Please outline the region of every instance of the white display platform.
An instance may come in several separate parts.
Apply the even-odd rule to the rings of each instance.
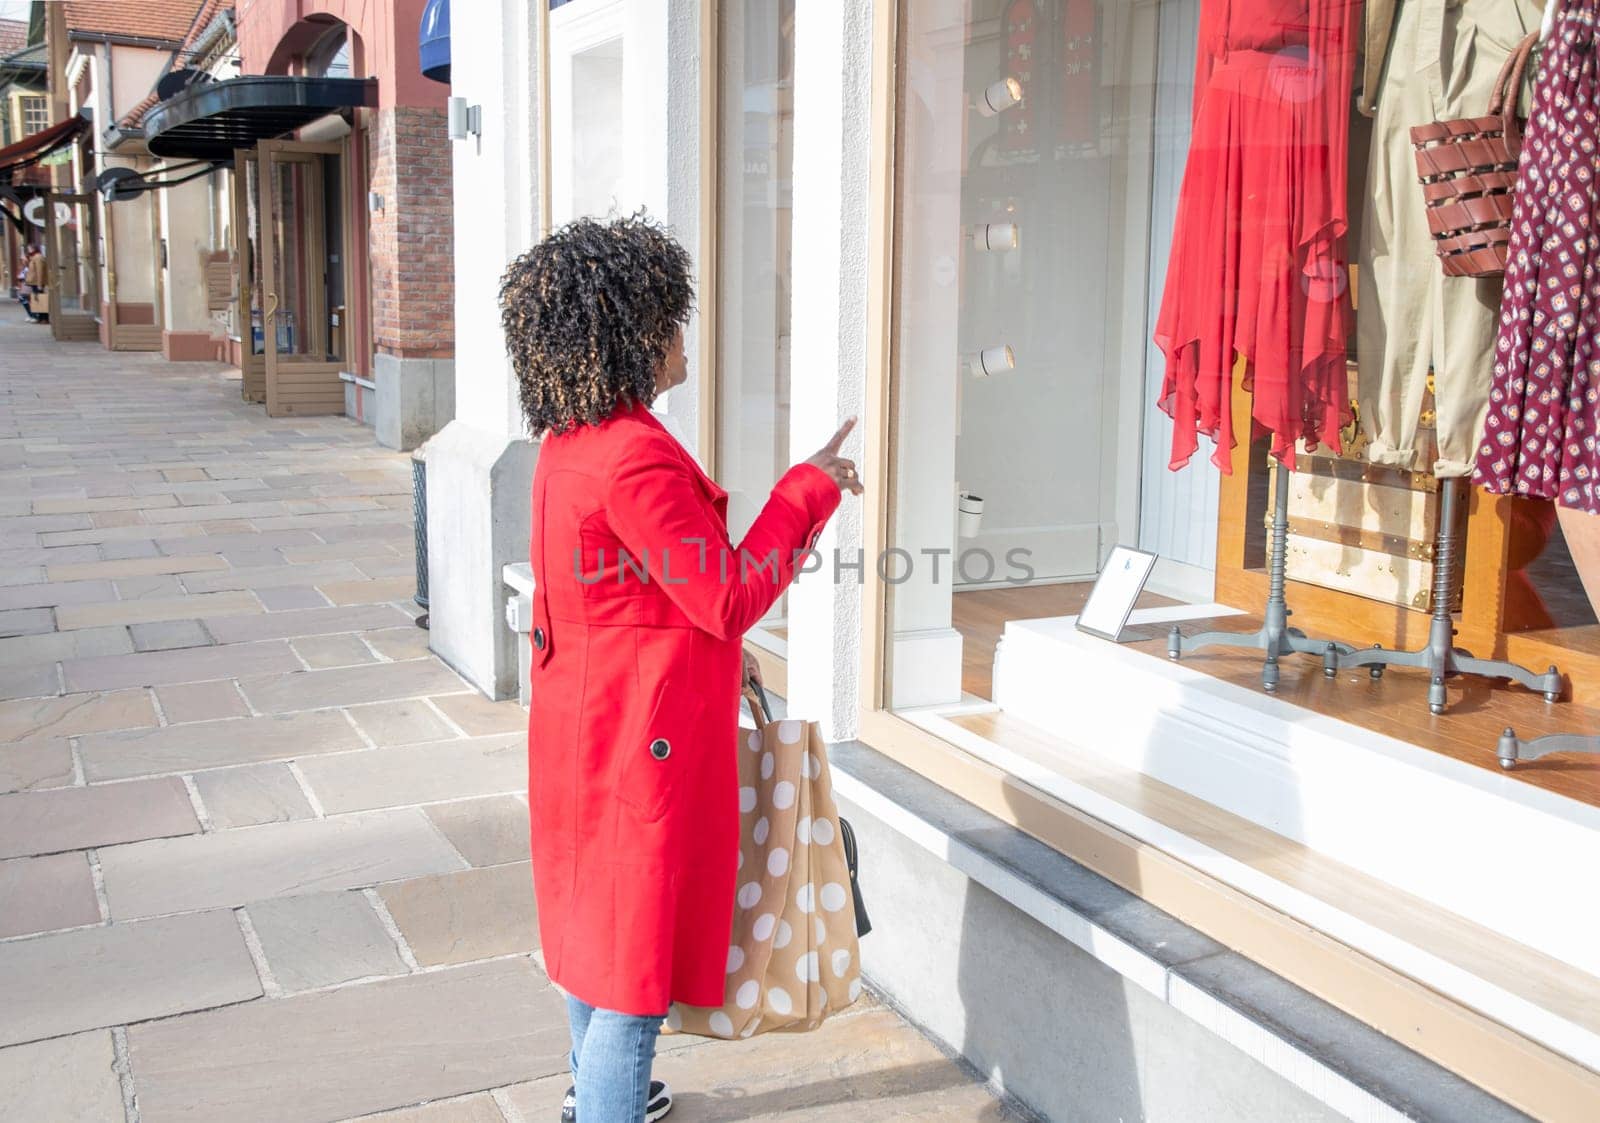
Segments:
[[[1208,676],[1201,672],[1078,632],[1071,617],[1008,622],[996,655],[994,685],[997,708],[1066,741],[1090,760],[1109,761],[1150,776],[1591,975],[1600,976],[1600,809]],[[1407,941],[1141,814],[953,723],[947,711],[931,708],[902,715],[1093,816],[1157,847],[1591,1068],[1600,1069],[1600,1034],[1433,954],[1423,941]],[[1137,611],[1129,626],[1230,614],[1232,610],[1212,605]],[[1494,761],[1494,744],[1485,741],[1485,760]],[[1352,704],[1360,702],[1360,685],[1351,685]]]

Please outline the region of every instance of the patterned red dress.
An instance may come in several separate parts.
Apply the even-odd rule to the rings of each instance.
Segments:
[[[1519,167],[1488,414],[1475,469],[1475,481],[1490,492],[1555,499],[1561,506],[1600,514],[1600,242],[1600,55],[1595,49],[1600,0],[1560,0],[1553,33],[1545,46]]]
[[[1191,146],[1178,204],[1171,255],[1154,339],[1168,358],[1160,405],[1175,421],[1170,468],[1186,466],[1203,432],[1217,443],[1212,459],[1225,474],[1232,471],[1231,385],[1236,356],[1246,359],[1255,433],[1270,433],[1273,453],[1292,468],[1296,438],[1338,447],[1339,430],[1350,418],[1345,352],[1352,318],[1348,287],[1346,167],[1352,84],[1361,14],[1361,0],[1202,0]]]

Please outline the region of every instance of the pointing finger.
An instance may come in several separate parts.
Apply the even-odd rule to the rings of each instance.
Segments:
[[[854,427],[857,419],[851,416],[841,427],[827,444],[824,450],[831,454],[837,454],[843,442]]]

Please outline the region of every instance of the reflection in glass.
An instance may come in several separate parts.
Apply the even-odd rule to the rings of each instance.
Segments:
[[[955,703],[966,693],[988,696],[994,642],[1003,619],[1060,615],[1079,583],[1095,576],[1106,550],[1138,534],[1137,462],[1144,373],[1159,5],[1070,0],[932,0],[904,6],[897,197],[893,546],[903,551],[891,585],[890,696],[895,707]],[[970,510],[958,525],[958,492],[983,497],[981,524]]]
[[[747,0],[722,6],[721,211],[719,229],[718,399],[716,405],[716,475],[729,494],[728,527],[735,542],[746,532],[790,460],[790,305],[794,98],[793,75],[794,0]],[[787,596],[774,605],[751,642],[784,636]]]

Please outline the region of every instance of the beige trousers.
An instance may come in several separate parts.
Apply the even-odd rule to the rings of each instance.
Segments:
[[[1501,290],[1500,279],[1444,278],[1433,250],[1409,136],[1410,127],[1431,121],[1483,115],[1499,69],[1525,35],[1539,27],[1543,9],[1541,0],[1401,0],[1378,94],[1357,258],[1361,267],[1357,315],[1360,414],[1372,461],[1418,470],[1416,439],[1430,365],[1434,373],[1438,458],[1431,469],[1439,477],[1469,476],[1487,410]]]

